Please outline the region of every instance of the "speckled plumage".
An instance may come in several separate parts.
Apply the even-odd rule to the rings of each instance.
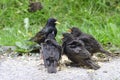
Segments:
[[[44,64],[48,71],[48,73],[56,73],[57,72],[56,67],[57,69],[57,65],[61,57],[61,46],[57,43],[55,39],[55,35],[53,34],[49,34],[46,40],[45,39],[45,43],[42,44],[42,50],[43,56]]]
[[[71,34],[78,40],[80,40],[84,42],[85,46],[85,47],[91,54],[92,55],[95,53],[100,52],[105,54],[111,56],[111,53],[107,52],[109,51],[104,50],[102,46],[100,44],[93,36],[82,32],[82,31],[75,27],[71,28]]]
[[[51,34],[53,31],[56,37],[57,31],[57,30],[55,26],[56,26],[56,23],[55,23],[57,20],[53,18],[52,18],[48,19],[48,20],[45,27],[40,31],[38,33],[37,32],[35,36],[30,39],[30,41],[33,41],[39,44],[43,43],[50,32]]]
[[[91,54],[89,53],[85,47],[83,42],[79,40],[75,40],[73,36],[71,35],[73,34],[65,33],[62,35],[64,36],[63,41],[63,45],[62,46],[64,54],[67,55],[68,58],[73,62],[80,65],[84,65],[89,67],[95,69],[95,70],[100,68],[98,65],[93,62],[91,58]]]

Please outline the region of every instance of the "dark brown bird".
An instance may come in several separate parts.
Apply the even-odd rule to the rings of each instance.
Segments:
[[[41,3],[42,2],[30,2],[28,11],[31,12],[36,12],[37,10],[41,10],[43,7]]]
[[[85,47],[91,54],[92,55],[95,53],[100,52],[105,54],[111,56],[111,53],[107,52],[109,51],[104,50],[100,44],[99,42],[98,44],[98,42],[93,36],[82,32],[82,31],[75,27],[71,28],[71,33],[76,39],[81,40],[84,42],[85,46]]]
[[[44,42],[44,41],[50,32],[51,34],[53,31],[56,37],[57,32],[56,25],[57,24],[59,24],[56,19],[52,18],[48,19],[48,20],[45,26],[42,30],[37,33],[36,34],[35,36],[30,39],[30,41],[33,41],[39,44],[43,42]]]
[[[55,73],[58,71],[56,69],[59,61],[61,57],[61,46],[56,42],[55,38],[55,34],[50,33],[45,41],[45,43],[42,43],[42,44],[41,48],[42,46],[42,50],[43,56],[44,64],[48,71],[48,73]]]
[[[100,66],[94,63],[91,58],[91,54],[89,53],[85,47],[83,42],[79,40],[75,40],[72,34],[66,33],[64,33],[63,36],[64,37],[63,40],[63,45],[62,46],[64,54],[66,54],[69,59],[75,63],[80,65],[84,65],[94,69],[96,70],[100,68]]]

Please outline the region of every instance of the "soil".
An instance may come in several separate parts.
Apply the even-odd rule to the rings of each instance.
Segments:
[[[43,62],[39,54],[34,54],[30,56],[26,55],[20,56],[12,56],[8,54],[15,54],[15,52],[10,52],[12,53],[1,54],[0,57],[0,80],[120,80],[120,57],[115,57],[113,58],[109,61],[102,62],[98,60],[97,62],[101,67],[100,69],[96,70],[94,70],[82,67],[74,67],[62,65],[61,70],[58,66],[58,70],[57,73],[53,73],[51,74],[47,73],[46,69],[44,67]],[[62,64],[66,63],[69,62],[68,60],[64,55],[63,57]]]

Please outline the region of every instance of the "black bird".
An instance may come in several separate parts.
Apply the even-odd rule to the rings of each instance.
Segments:
[[[81,40],[84,42],[85,46],[85,47],[91,54],[92,55],[95,53],[100,52],[105,54],[109,56],[112,56],[110,55],[112,54],[107,51],[103,49],[103,48],[97,40],[91,35],[84,33],[79,29],[75,27],[74,27],[72,28],[71,29],[71,33],[76,39]]]
[[[48,33],[47,39],[46,37],[45,43],[40,44],[42,45],[41,48],[42,46],[42,50],[43,56],[44,64],[48,71],[48,73],[55,73],[58,71],[56,69],[58,64],[61,57],[61,50],[62,50],[60,45],[56,42],[55,38],[55,34],[50,33],[49,35]]]
[[[63,36],[65,38],[62,39],[63,43],[62,45],[63,51],[64,54],[67,55],[68,59],[69,59],[73,62],[79,65],[83,65],[87,66],[96,70],[100,68],[100,66],[94,63],[91,58],[91,54],[89,53],[85,47],[83,42],[79,40],[74,39],[73,35],[68,33],[64,33]]]
[[[54,33],[56,37],[57,31],[56,27],[55,27],[57,23],[59,24],[59,22],[57,22],[57,20],[53,18],[51,18],[49,19],[48,20],[45,26],[42,30],[37,33],[36,34],[35,36],[30,39],[30,41],[33,41],[39,44],[44,42],[49,33],[55,32]]]

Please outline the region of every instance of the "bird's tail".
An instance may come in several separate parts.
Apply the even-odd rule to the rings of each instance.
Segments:
[[[85,60],[85,65],[95,70],[99,69],[101,67],[99,65],[95,64],[96,63],[91,60]]]
[[[52,62],[52,64],[51,62],[47,69],[48,73],[56,73],[57,71],[56,66],[58,66],[54,63],[56,62]]]
[[[105,54],[109,56],[113,56],[112,53],[111,53],[107,51],[102,48],[101,47],[100,52]]]
[[[48,73],[56,73],[57,72],[56,67],[51,65],[52,66],[48,66],[47,71],[48,69]]]
[[[57,69],[57,62],[55,60],[51,60],[50,59],[49,64],[47,68],[48,73],[56,73],[57,71],[56,67]]]

